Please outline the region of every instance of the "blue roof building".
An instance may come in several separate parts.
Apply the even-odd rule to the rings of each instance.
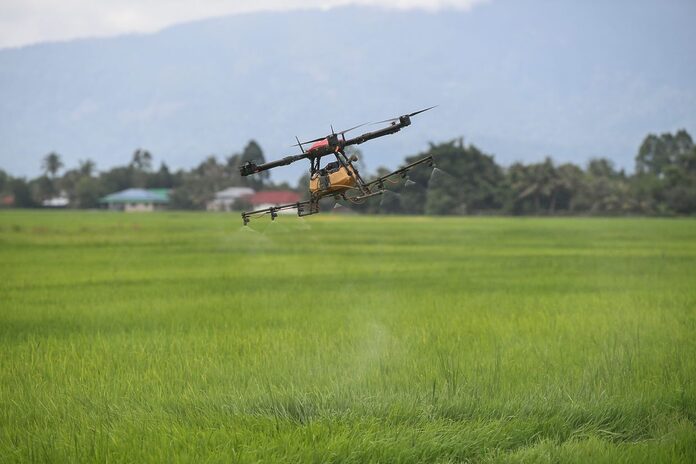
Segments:
[[[169,202],[169,189],[149,189],[132,188],[113,193],[100,199],[100,203],[107,205],[110,210],[124,211],[129,212],[148,212],[158,210],[165,209]]]

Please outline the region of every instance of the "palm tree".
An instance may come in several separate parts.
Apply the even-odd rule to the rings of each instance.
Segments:
[[[64,166],[58,154],[53,151],[44,157],[42,164],[42,168],[45,173],[49,174],[51,178],[55,178],[58,171]]]
[[[148,150],[138,148],[140,149],[135,150],[131,164],[136,170],[141,171],[148,171],[151,169],[152,161],[152,156]]]
[[[515,163],[510,167],[509,172],[510,185],[516,194],[514,200],[515,208],[523,212],[529,199],[533,204],[534,212],[538,212],[540,208],[541,181],[537,166],[539,165],[524,165],[520,163]]]
[[[550,157],[546,157],[543,163],[539,164],[537,170],[539,175],[540,185],[540,194],[544,197],[548,199],[549,208],[548,211],[551,215],[555,212],[557,196],[561,186],[561,181],[558,175],[555,167]]]
[[[566,163],[557,167],[558,183],[559,191],[565,194],[567,200],[566,205],[567,209],[572,212],[575,210],[578,195],[580,195],[583,188],[583,171],[577,166],[571,163]]]
[[[532,201],[534,212],[538,214],[542,211],[542,199],[548,204],[548,213],[555,213],[557,195],[559,191],[560,183],[556,170],[551,159],[547,157],[544,162],[527,165],[517,163],[510,168],[509,173],[512,188],[517,192],[516,202],[518,202],[518,207],[523,207],[527,201]]]
[[[95,162],[89,159],[85,159],[87,160],[81,160],[79,163],[79,168],[78,168],[82,176],[90,176],[92,175],[94,171],[96,166]]]

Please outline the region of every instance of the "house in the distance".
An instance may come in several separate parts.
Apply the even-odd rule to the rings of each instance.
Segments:
[[[301,197],[298,193],[287,190],[280,190],[276,191],[260,191],[251,196],[246,199],[252,206],[253,210],[257,210],[287,204],[299,202]],[[285,210],[278,213],[285,213],[294,214],[294,211],[290,210]]]
[[[149,189],[132,188],[113,193],[100,199],[100,203],[107,205],[109,210],[132,212],[148,212],[165,209],[169,202],[169,189]]]
[[[46,199],[41,202],[41,205],[46,208],[65,208],[69,206],[70,200],[65,192],[62,192],[57,196]]]
[[[255,192],[254,189],[247,187],[231,187],[216,193],[213,200],[209,201],[206,206],[207,211],[232,211],[235,207],[235,203],[244,198],[252,196]]]
[[[13,207],[15,204],[15,196],[12,194],[7,194],[3,195],[0,195],[0,206],[5,207]]]

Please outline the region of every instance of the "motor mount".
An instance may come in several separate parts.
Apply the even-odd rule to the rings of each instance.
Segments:
[[[255,163],[251,161],[247,161],[245,164],[240,167],[240,174],[243,176],[247,176],[255,173],[259,171],[258,167]]]
[[[330,147],[335,147],[339,145],[339,141],[338,134],[332,134],[328,136],[327,135],[326,139]]]

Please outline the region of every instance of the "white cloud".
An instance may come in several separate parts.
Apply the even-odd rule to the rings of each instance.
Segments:
[[[378,6],[389,8],[438,10],[443,8],[468,9],[487,0],[204,0],[197,2],[186,0],[1,0],[0,4],[0,47],[12,47],[47,41],[66,40],[84,37],[101,37],[129,33],[142,33],[153,32],[174,24],[193,20],[245,12],[310,8],[321,8],[325,9],[352,4]]]

